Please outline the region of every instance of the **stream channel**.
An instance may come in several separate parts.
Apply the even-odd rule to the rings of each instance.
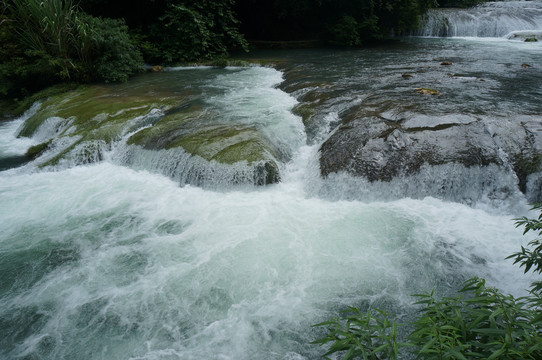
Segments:
[[[542,111],[542,41],[525,42],[509,35],[513,31],[534,30],[526,26],[501,34],[468,34],[426,33],[381,46],[353,50],[311,49],[249,53],[249,57],[269,58],[275,67],[183,68],[141,75],[123,85],[111,85],[108,90],[119,94],[145,92],[182,94],[188,105],[206,115],[206,121],[253,129],[269,142],[281,179],[262,186],[254,182],[255,176],[247,162],[224,164],[166,149],[159,150],[126,143],[128,138],[142,129],[159,125],[160,113],[132,119],[117,139],[95,142],[99,151],[91,156],[78,145],[51,166],[45,162],[69,148],[68,135],[60,138],[58,118],[45,123],[30,137],[17,137],[25,121],[39,110],[39,103],[20,118],[0,124],[0,315],[0,359],[127,359],[136,360],[194,359],[317,359],[325,349],[309,343],[322,335],[322,329],[310,326],[335,316],[348,306],[377,307],[395,312],[400,320],[408,320],[416,310],[412,294],[434,291],[441,295],[453,294],[471,276],[485,277],[490,285],[516,295],[522,295],[532,279],[505,258],[532,239],[514,226],[514,218],[532,214],[528,203],[539,199],[540,184],[536,172],[522,187],[505,150],[497,163],[465,166],[457,163],[425,164],[411,174],[400,174],[387,181],[371,181],[348,169],[321,175],[321,148],[349,118],[377,117],[388,122],[400,122],[404,129],[431,129],[431,119],[439,118],[437,130],[474,121],[488,132],[493,131],[499,148],[512,149],[515,145],[513,124],[522,124],[532,135],[532,152],[541,153]],[[31,162],[22,161],[27,148],[53,138],[47,151]],[[439,96],[415,93],[416,88],[437,89]],[[540,15],[541,3],[531,3],[535,17]],[[443,146],[454,146],[453,137],[442,140]]]

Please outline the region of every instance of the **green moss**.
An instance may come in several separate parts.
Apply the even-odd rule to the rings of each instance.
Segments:
[[[519,155],[515,157],[514,165],[515,169],[523,174],[528,175],[532,173],[540,171],[542,168],[542,154],[537,154],[533,156],[528,156],[526,157]]]
[[[31,137],[39,126],[47,119],[54,116],[74,120],[70,130],[71,134],[79,134],[92,139],[102,139],[108,141],[118,136],[127,121],[136,117],[145,115],[154,108],[170,108],[176,103],[176,98],[159,98],[151,96],[120,94],[114,93],[115,87],[97,86],[82,87],[63,94],[52,96],[44,101],[40,110],[26,121],[18,136]]]
[[[234,144],[227,147],[222,150],[215,155],[214,155],[212,159],[223,163],[231,164],[236,162],[240,159],[246,160],[250,164],[260,160],[265,159],[265,149],[262,145],[260,141],[255,139],[251,139]]]
[[[308,103],[302,103],[295,106],[292,111],[295,115],[297,115],[301,117],[304,124],[306,127],[309,124],[311,119],[316,112],[314,107],[312,104]]]
[[[68,83],[66,84],[59,84],[49,87],[21,100],[14,99],[10,100],[6,99],[1,100],[0,107],[3,117],[15,117],[20,116],[27,110],[37,101],[43,100],[53,96],[59,95],[83,86],[72,83]]]
[[[535,38],[527,38],[523,41],[528,42],[536,42],[539,41]]]
[[[75,148],[76,145],[80,143],[80,141],[78,141],[66,148],[64,150],[57,154],[53,157],[45,162],[40,164],[39,165],[40,168],[45,168],[45,167],[58,165],[59,162],[64,158],[65,158],[68,153]]]
[[[200,107],[196,106],[190,106],[179,112],[174,112],[160,119],[154,126],[143,129],[130,137],[127,142],[128,145],[139,145],[149,149],[166,148],[174,147],[179,145],[173,144],[178,136],[198,128],[197,126],[193,127],[188,123],[196,122],[205,116]]]
[[[102,141],[108,144],[119,139],[128,132],[136,130],[145,125],[152,125],[133,134],[126,142],[130,145],[137,145],[150,150],[181,148],[188,153],[206,160],[229,164],[245,161],[249,164],[273,162],[274,166],[268,165],[269,169],[263,168],[260,176],[278,179],[278,168],[274,162],[274,153],[267,139],[256,129],[249,126],[218,122],[219,115],[203,107],[200,103],[194,100],[193,94],[187,92],[179,93],[157,87],[150,90],[145,86],[135,87],[131,86],[94,85],[75,89],[68,92],[51,96],[43,101],[41,109],[26,121],[19,136],[32,136],[43,122],[49,118],[56,117],[68,120],[70,124],[55,137],[71,138],[72,144],[40,166],[55,165],[70,156],[75,147],[87,142]],[[157,107],[164,110],[165,116],[150,119],[148,123],[131,123],[138,117],[144,116]],[[42,150],[35,148],[31,156],[37,156]]]
[[[38,157],[47,149],[51,142],[52,141],[48,141],[34,146],[31,146],[27,151],[25,155],[28,158],[32,160],[37,158]]]
[[[231,164],[240,161],[246,160],[249,164],[253,162],[267,159],[266,152],[267,146],[256,130],[249,128],[237,128],[225,126],[210,128],[194,133],[188,134],[181,136],[174,142],[169,144],[168,148],[180,146],[190,154],[199,156],[209,161],[214,160],[224,163]]]
[[[255,162],[272,158],[270,146],[257,130],[250,127],[234,126],[214,123],[213,119],[214,115],[210,112],[199,112],[194,109],[186,113],[176,113],[165,117],[152,127],[146,128],[136,133],[129,138],[127,143],[141,146],[148,149],[170,149],[180,147],[188,153],[210,161],[214,160],[222,163],[231,164],[241,161],[246,161],[250,164]]]

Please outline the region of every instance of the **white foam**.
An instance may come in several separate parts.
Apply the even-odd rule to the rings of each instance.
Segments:
[[[24,155],[30,146],[37,145],[37,141],[32,139],[23,137],[19,138],[18,136],[19,130],[23,123],[41,107],[41,103],[36,103],[29,109],[23,115],[16,119],[8,121],[0,122],[0,158],[11,156]]]
[[[365,303],[404,305],[412,303],[411,294],[437,289],[438,293],[447,293],[458,287],[464,279],[473,275],[486,276],[491,284],[518,295],[528,286],[529,278],[504,258],[528,240],[514,225],[510,214],[493,214],[466,206],[428,198],[421,200],[404,199],[388,202],[332,201],[306,197],[298,191],[286,191],[279,185],[255,191],[212,192],[189,186],[180,188],[168,178],[105,163],[55,172],[0,175],[0,214],[2,261],[21,252],[36,254],[66,249],[72,260],[60,261],[54,268],[36,257],[34,265],[45,276],[29,286],[16,286],[0,297],[0,315],[7,316],[15,311],[42,310],[45,322],[23,343],[18,343],[9,356],[43,351],[43,339],[52,344],[55,358],[69,357],[72,350],[97,353],[111,359],[119,354],[136,359],[177,358],[189,359],[204,358],[242,359],[272,358],[271,352],[314,358],[316,349],[307,345],[316,336],[309,326],[328,317],[338,308]]]

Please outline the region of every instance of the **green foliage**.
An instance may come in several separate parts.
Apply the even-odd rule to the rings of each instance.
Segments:
[[[542,274],[542,238],[538,238],[532,241],[527,245],[533,249],[526,248],[522,246],[520,252],[516,252],[507,258],[514,258],[514,264],[519,263],[524,269],[525,274],[531,270],[535,273]],[[525,234],[531,231],[537,232],[538,236],[542,236],[542,204],[537,204],[531,209],[540,211],[540,214],[537,219],[531,219],[524,217],[516,219],[516,227],[523,226]],[[536,281],[531,284],[531,290],[535,293],[542,294],[542,281]]]
[[[73,30],[73,26],[77,11],[75,4],[70,0],[51,0],[47,1],[33,0],[12,0],[13,6],[13,15],[17,22],[16,31],[19,37],[19,42],[22,46],[33,51],[40,52],[47,55],[52,66],[58,69],[58,74],[61,78],[70,79],[75,66],[70,57],[70,53],[76,40]]]
[[[356,19],[351,16],[343,16],[339,21],[331,26],[328,26],[329,39],[328,42],[332,45],[341,46],[345,46],[349,47],[361,45],[361,40],[359,32],[359,25],[356,20]]]
[[[130,76],[140,71],[143,61],[141,56],[136,47],[133,43],[128,33],[128,29],[123,20],[115,19],[103,19],[84,14],[80,15],[78,24],[79,42],[78,50],[81,61],[85,66],[82,72],[86,69],[92,72],[86,76],[91,80],[96,80],[108,82],[126,82]]]
[[[72,0],[13,0],[2,2],[2,14],[0,18],[0,97],[16,98],[26,96],[45,87],[59,82],[126,81],[128,77],[141,69],[142,58],[128,35],[128,29],[122,20],[103,19],[90,16],[80,11]]]
[[[238,0],[237,10],[242,24],[242,29],[249,38],[263,40],[282,40],[321,39],[331,45],[351,47],[370,41],[377,41],[390,36],[405,33],[418,25],[420,16],[424,14],[428,8],[437,6],[435,0],[323,0],[316,1],[304,0],[295,1],[279,0],[264,2],[256,0]]]
[[[397,326],[394,321],[390,321],[390,314],[380,310],[369,310],[364,313],[359,309],[354,307],[350,307],[343,317],[337,318],[313,326],[325,326],[328,332],[326,336],[313,342],[313,344],[323,344],[332,343],[328,350],[324,355],[325,359],[329,355],[337,353],[344,353],[343,360],[359,358],[367,360],[390,359],[397,360],[399,353],[399,348],[408,345],[397,342]]]
[[[314,326],[326,326],[328,332],[325,337],[313,343],[329,346],[324,358],[332,354],[341,355],[343,359],[397,359],[400,348],[411,347],[413,355],[419,359],[437,360],[452,359],[464,360],[471,359],[533,359],[542,359],[542,282],[533,282],[530,296],[519,298],[503,294],[496,289],[487,287],[483,279],[473,278],[464,283],[464,287],[454,296],[437,299],[433,292],[415,296],[419,299],[416,304],[423,306],[420,313],[413,322],[406,324],[411,331],[403,343],[398,338],[395,324],[388,314],[378,310],[370,310],[365,313],[356,308],[349,308],[349,315],[334,319]],[[509,256],[527,272],[532,271],[542,275],[542,246],[541,239],[530,241],[529,247]],[[516,219],[516,226],[524,226],[524,234],[530,231],[535,231],[542,236],[542,204],[537,204],[533,209],[541,211],[540,217],[534,219],[524,218]]]
[[[385,2],[376,0],[332,0],[322,0],[321,14],[327,25],[324,35],[329,44],[343,46],[356,46],[368,41],[380,40],[393,34],[401,34],[418,26],[420,17],[429,8],[435,5],[434,0],[390,0]]]
[[[55,71],[50,63],[51,58],[44,51],[28,50],[21,46],[19,42],[19,36],[17,33],[16,21],[10,15],[8,6],[6,2],[2,2],[1,7],[2,11],[0,15],[0,98],[8,96],[13,96],[15,97],[24,96],[36,89],[49,84],[54,76],[49,74]]]
[[[399,349],[409,347],[418,359],[438,360],[449,359],[542,359],[542,320],[538,298],[515,298],[509,295],[504,295],[495,289],[486,287],[483,279],[474,278],[465,282],[464,287],[456,296],[436,299],[433,293],[418,295],[419,300],[416,304],[424,306],[414,322],[406,325],[412,328],[407,340],[401,342],[397,335],[397,326],[387,313],[377,310],[370,310],[365,313],[356,308],[349,308],[350,315],[328,321],[314,326],[326,326],[328,332],[326,336],[312,343],[324,345],[331,343],[324,357],[337,353],[341,355],[343,360],[352,359],[398,359]]]
[[[538,311],[526,297],[517,299],[509,295],[504,295],[495,289],[486,287],[483,279],[473,278],[466,282],[458,295],[437,300],[433,294],[417,295],[420,299],[417,303],[424,306],[422,313],[413,324],[414,328],[409,337],[410,343],[416,348],[414,352],[418,358],[427,359],[540,359],[542,355],[542,337],[540,333],[542,329],[542,321],[537,321]]]
[[[247,42],[238,30],[238,21],[232,10],[233,0],[213,0],[191,1],[171,0],[165,13],[159,18],[159,22],[152,26],[148,40],[144,42],[142,47],[147,59],[170,64],[189,61],[208,59],[218,56],[226,55],[229,49],[236,48],[247,49]]]

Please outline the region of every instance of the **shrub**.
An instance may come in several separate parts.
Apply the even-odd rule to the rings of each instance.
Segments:
[[[537,281],[532,284],[529,296],[518,298],[503,294],[495,288],[486,287],[484,279],[472,278],[464,283],[464,287],[455,296],[438,299],[431,293],[416,296],[419,300],[416,304],[424,306],[414,322],[407,324],[411,331],[406,340],[400,342],[397,336],[396,324],[386,312],[371,309],[365,312],[353,307],[348,310],[348,314],[317,325],[327,327],[327,335],[313,343],[329,346],[324,358],[331,354],[342,355],[342,359],[397,359],[401,348],[410,347],[417,359],[489,359],[542,359],[542,281]],[[542,274],[542,244],[540,238],[530,242],[527,248],[522,247],[521,251],[508,256],[527,271]],[[542,204],[538,204],[533,209],[541,211],[537,219],[521,218],[516,220],[516,226],[524,226],[524,233],[535,231],[542,235]]]
[[[171,1],[164,15],[160,17],[159,22],[151,27],[150,42],[144,43],[145,53],[153,60],[168,63],[173,63],[207,59],[227,54],[228,50],[234,48],[247,49],[246,39],[238,32],[238,22],[232,10],[233,0],[203,0],[198,2],[180,1]]]
[[[369,310],[363,313],[359,308],[351,307],[344,312],[345,316],[333,319],[313,326],[326,326],[329,332],[324,338],[314,341],[313,344],[323,344],[332,343],[324,357],[339,352],[344,352],[344,360],[348,359],[361,358],[369,360],[390,359],[397,360],[399,353],[399,348],[408,345],[397,342],[397,326],[395,322],[390,320],[390,314],[380,310]]]
[[[532,271],[539,274],[542,274],[542,240],[540,237],[528,243],[528,246],[532,248],[532,249],[521,247],[521,251],[513,254],[507,258],[515,258],[514,264],[520,263],[520,267],[524,268],[525,273]],[[530,231],[538,232],[538,236],[542,236],[542,204],[537,204],[533,206],[532,210],[537,210],[541,212],[537,219],[531,219],[524,217],[516,219],[516,227],[524,226],[524,234]],[[531,284],[531,291],[535,294],[542,295],[542,281],[536,281]]]
[[[483,279],[473,278],[466,282],[458,295],[437,300],[433,294],[417,295],[421,299],[417,304],[425,305],[422,313],[413,324],[414,328],[409,337],[410,343],[415,348],[414,353],[421,359],[542,359],[542,337],[539,333],[542,327],[538,311],[528,298],[517,299],[510,295],[504,295],[495,289],[486,287]]]
[[[47,1],[33,0],[12,0],[13,6],[13,19],[16,19],[16,31],[20,38],[19,42],[23,47],[34,51],[38,51],[49,56],[54,66],[58,68],[58,75],[66,79],[70,79],[75,66],[70,56],[76,39],[74,35],[73,27],[74,21],[77,11],[76,7],[72,0],[51,0]]]
[[[0,19],[0,97],[13,97],[25,96],[52,84],[69,81],[83,82],[98,81],[126,81],[128,77],[141,69],[142,61],[140,54],[132,43],[127,28],[122,20],[95,18],[80,11],[72,0],[13,0],[9,2],[3,1]]]
[[[79,40],[78,47],[80,60],[84,66],[84,71],[90,70],[90,74],[84,74],[91,80],[96,80],[108,82],[126,82],[130,76],[140,71],[143,63],[142,57],[136,47],[132,42],[128,33],[128,29],[123,20],[115,19],[105,19],[97,18],[86,14],[82,14],[78,19],[78,30]]]
[[[339,46],[344,46],[349,47],[361,45],[361,40],[360,35],[358,30],[359,26],[355,18],[351,16],[343,16],[338,22],[328,27],[328,34],[329,38],[328,42],[332,45]]]

